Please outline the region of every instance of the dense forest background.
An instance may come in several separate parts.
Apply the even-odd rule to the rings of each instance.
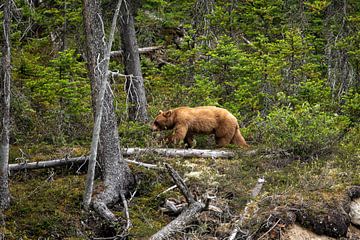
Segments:
[[[358,121],[360,114],[359,75],[359,3],[354,1],[162,1],[140,1],[136,14],[136,27],[139,47],[162,46],[160,50],[141,55],[142,67],[147,93],[149,113],[153,116],[160,110],[185,105],[189,106],[212,105],[225,107],[236,116],[244,129],[244,134],[249,141],[256,144],[268,144],[272,148],[281,148],[306,157],[329,148],[343,138],[346,131],[350,140],[358,136]],[[43,142],[53,144],[62,144],[89,139],[92,119],[89,82],[87,78],[83,46],[84,40],[81,1],[34,1],[30,3],[17,0],[12,29],[13,88],[12,113],[13,119],[12,144]],[[123,90],[124,79],[120,77],[112,80],[122,136],[123,145],[148,145],[149,130],[144,125],[127,122],[126,107],[126,94]],[[114,2],[103,1],[104,16],[108,16],[106,23],[110,24]],[[122,72],[124,68],[121,61],[111,61],[111,70]],[[120,40],[117,34],[113,49],[120,50]]]
[[[226,108],[237,117],[244,137],[252,146],[280,159],[275,162],[281,167],[296,160],[311,164],[319,158],[342,156],[343,163],[337,162],[344,167],[348,175],[342,177],[343,187],[359,184],[360,122],[360,2],[356,0],[331,1],[327,0],[276,0],[272,1],[260,0],[144,0],[138,1],[135,15],[136,33],[139,48],[157,47],[153,50],[140,54],[150,120],[161,110],[182,106],[214,105]],[[11,43],[12,64],[10,162],[14,163],[34,153],[50,156],[54,151],[65,147],[86,148],[90,142],[93,123],[90,82],[86,67],[84,26],[82,16],[82,0],[32,0],[28,1],[14,0],[12,8]],[[128,120],[128,96],[123,75],[110,79],[118,119],[121,147],[155,147],[164,146],[156,140],[158,136],[150,131],[149,124]],[[105,31],[109,30],[115,5],[114,1],[104,0],[102,4]],[[111,71],[124,73],[122,56],[115,56],[110,63]],[[214,143],[206,137],[198,137],[196,148],[215,148]],[[116,33],[112,50],[121,50],[120,33]],[[34,233],[22,229],[27,234],[50,235],[42,230]],[[326,161],[314,167],[318,170],[326,166]],[[251,166],[259,169],[258,165],[247,162]],[[276,185],[283,181],[273,178]],[[73,150],[81,154],[87,150]],[[82,182],[78,178],[73,182]]]

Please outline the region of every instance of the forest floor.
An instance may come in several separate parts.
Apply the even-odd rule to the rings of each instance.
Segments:
[[[176,235],[173,239],[226,239],[237,224],[237,220],[242,219],[242,224],[237,226],[245,236],[251,236],[255,239],[292,239],[289,234],[303,227],[319,234],[326,234],[339,240],[345,228],[350,224],[342,218],[342,211],[348,207],[349,198],[347,193],[350,187],[360,185],[360,156],[346,154],[340,151],[324,157],[303,161],[291,159],[261,150],[251,155],[236,149],[236,157],[232,159],[172,158],[149,155],[142,155],[136,160],[161,166],[166,162],[180,173],[195,196],[200,199],[206,194],[215,197],[211,202],[219,211],[204,211],[189,229]],[[6,239],[37,239],[41,238],[58,239],[83,239],[91,237],[110,237],[117,234],[116,228],[110,228],[104,224],[95,224],[96,216],[84,213],[81,205],[85,178],[85,173],[77,165],[58,168],[15,172],[11,174],[10,183],[12,198],[12,206],[5,214],[6,225],[1,229]],[[129,204],[129,208],[132,225],[128,234],[128,239],[147,239],[175,217],[160,211],[166,199],[178,204],[185,201],[177,189],[163,192],[174,184],[165,169],[147,169],[140,166],[130,165],[132,172],[136,175],[137,185]],[[52,145],[29,149],[13,147],[11,151],[12,163],[21,162],[27,159],[31,161],[48,160],[69,155],[73,157],[87,154],[88,149],[81,147],[56,148]],[[259,178],[264,178],[265,182],[260,192],[255,198],[250,196]],[[360,239],[359,230],[352,226],[345,239]],[[121,205],[112,208],[119,217],[124,217]],[[334,227],[331,218],[339,225]],[[312,238],[307,239],[330,239],[332,238]]]

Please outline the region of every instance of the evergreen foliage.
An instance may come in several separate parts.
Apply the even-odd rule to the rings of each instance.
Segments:
[[[282,221],[269,225],[272,214],[263,209],[273,208],[274,212],[299,203],[306,205],[306,200],[330,203],[343,203],[332,198],[342,199],[348,185],[360,185],[360,121],[360,1],[311,0],[307,1],[281,0],[143,0],[135,1],[137,9],[135,14],[136,36],[140,47],[163,46],[158,50],[140,55],[146,90],[150,118],[156,116],[159,111],[181,106],[213,105],[226,108],[238,118],[242,133],[252,149],[260,150],[253,156],[240,155],[230,161],[222,159],[204,159],[164,158],[157,156],[140,156],[142,161],[157,164],[165,161],[172,164],[182,173],[190,173],[186,178],[199,197],[208,189],[217,196],[216,202],[225,213],[211,215],[210,222],[198,219],[199,228],[189,228],[181,237],[207,239],[210,233],[219,238],[229,238],[229,233],[219,237],[222,227],[231,225],[243,216],[246,202],[251,202],[248,208],[256,210],[256,214],[246,217],[243,229],[260,233],[262,223],[284,230]],[[10,163],[88,154],[93,119],[90,84],[86,67],[82,13],[82,0],[14,0],[11,40],[12,65]],[[115,236],[122,225],[111,226],[111,231],[92,214],[84,216],[81,204],[84,180],[78,165],[67,168],[19,172],[11,176],[11,191],[15,201],[4,217],[6,224],[0,228],[0,235],[12,239],[34,239],[38,238],[69,239]],[[131,239],[147,238],[171,220],[169,216],[158,210],[159,205],[168,198],[178,198],[176,191],[164,192],[172,183],[163,170],[148,170],[131,165],[138,185],[130,205],[130,215],[133,225],[127,237]],[[163,133],[150,132],[149,124],[129,121],[127,113],[128,102],[124,77],[113,77],[109,80],[114,97],[121,147],[164,147],[164,143],[158,140]],[[111,22],[115,1],[101,0],[106,32]],[[264,195],[255,198],[248,197],[258,178],[263,176],[266,180]],[[124,67],[120,56],[110,60],[109,68],[120,73]],[[198,148],[213,148],[215,143],[201,137],[195,140]],[[116,33],[112,50],[121,50],[120,34]],[[117,216],[122,216],[122,210],[116,205],[113,209]],[[216,223],[215,215],[222,219]]]
[[[270,139],[277,124],[291,124],[286,118],[297,118],[299,126],[306,123],[305,113],[314,118],[313,127],[320,123],[315,119],[329,118],[318,129],[318,143],[327,137],[341,137],[348,121],[348,127],[354,126],[359,118],[359,21],[360,4],[356,1],[336,2],[326,0],[310,1],[268,1],[262,0],[240,1],[207,1],[148,0],[139,2],[136,14],[137,39],[140,46],[164,45],[163,50],[141,56],[150,113],[154,116],[160,110],[180,106],[216,105],[229,109],[238,119],[247,139],[253,144],[265,144],[271,149],[277,148],[290,151],[297,155],[293,147],[287,146],[285,139],[273,145]],[[14,100],[12,104],[14,124],[13,142],[26,142],[29,138],[52,143],[66,143],[89,137],[89,126],[92,118],[89,85],[86,74],[81,13],[81,3],[73,0],[36,2],[29,5],[27,1],[17,0],[17,18],[12,35],[13,49]],[[126,122],[126,94],[122,92],[124,80],[115,78],[113,86],[120,123],[119,130],[125,145],[149,145],[154,139],[151,135],[143,124]],[[312,127],[299,129],[287,133],[288,137],[302,143],[305,150],[310,143],[312,149],[320,148],[317,143],[309,142],[299,135],[309,136]],[[105,24],[110,23],[112,3],[104,0]],[[110,65],[113,70],[123,69],[121,61],[114,59]],[[128,130],[139,133],[140,139],[136,140],[130,137]],[[261,138],[256,128],[260,123],[265,134]],[[117,35],[114,46],[118,51],[120,42]],[[309,154],[318,151],[303,150]],[[345,119],[342,123],[338,125],[338,119]],[[282,113],[288,116],[281,120]],[[293,129],[290,125],[284,129]]]

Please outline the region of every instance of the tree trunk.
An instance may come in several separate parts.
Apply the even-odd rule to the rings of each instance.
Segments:
[[[131,182],[132,178],[129,167],[123,159],[120,149],[116,118],[114,110],[113,97],[108,85],[104,96],[103,104],[104,108],[101,123],[100,139],[98,155],[102,166],[104,183],[104,190],[93,198],[92,203],[95,210],[106,219],[112,221],[116,221],[115,216],[109,211],[107,206],[118,201],[120,197],[120,193],[126,193]],[[96,105],[96,101],[99,97],[102,82],[105,81],[108,75],[108,65],[110,50],[104,41],[105,37],[104,28],[100,8],[100,1],[94,0],[84,0],[84,11],[83,9],[86,39],[86,53],[88,65],[89,77],[91,81],[93,106],[94,110],[94,115],[101,112],[98,105]]]
[[[353,29],[349,26],[348,21],[349,16],[348,15],[349,7],[347,1],[334,1],[326,8],[325,26],[324,24],[326,45],[325,48],[325,57],[327,64],[327,74],[328,82],[331,88],[333,99],[340,101],[342,96],[356,81],[356,77],[357,73],[350,61],[347,48],[339,47],[337,44],[345,39]]]
[[[11,15],[10,10],[11,4],[11,0],[6,0],[3,7],[3,39],[2,58],[0,70],[1,90],[1,135],[0,158],[0,211],[9,207],[10,203],[10,196],[8,180],[8,171],[9,149],[10,118],[10,93],[11,71],[10,33]]]
[[[127,99],[129,119],[135,121],[144,122],[148,122],[147,106],[147,102],[143,78],[142,74],[138,47],[134,23],[134,7],[135,3],[132,1],[126,1],[121,7],[120,28],[121,26],[121,39],[122,45],[123,59],[125,67],[125,73],[127,76],[126,83]]]

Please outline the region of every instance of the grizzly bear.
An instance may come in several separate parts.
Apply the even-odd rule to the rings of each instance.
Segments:
[[[230,112],[225,109],[213,106],[203,106],[194,108],[186,107],[181,107],[169,110],[164,112],[160,111],[156,117],[151,127],[153,131],[168,130],[174,130],[172,134],[166,138],[169,142],[178,143],[182,141],[190,147],[193,145],[193,138],[195,134],[215,134],[216,143],[218,147],[223,147],[229,144],[234,144],[238,146],[247,147],[249,146],[241,134],[237,120]]]

